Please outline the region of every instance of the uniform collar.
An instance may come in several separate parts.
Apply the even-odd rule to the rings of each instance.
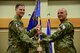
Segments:
[[[60,23],[63,23],[67,21],[69,19],[65,19]]]
[[[19,16],[15,15],[14,18],[16,20],[21,20]]]

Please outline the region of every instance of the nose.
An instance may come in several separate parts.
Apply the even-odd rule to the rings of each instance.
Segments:
[[[22,12],[25,12],[25,10],[22,10]]]
[[[25,9],[22,9],[21,12],[25,12]]]
[[[56,14],[59,16],[61,16],[61,14]]]

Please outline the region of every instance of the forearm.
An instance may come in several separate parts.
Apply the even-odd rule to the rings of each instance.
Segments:
[[[33,29],[31,30],[26,32],[27,34],[30,38],[34,36],[36,33],[37,35],[37,29]]]
[[[53,40],[48,37],[47,38],[43,38],[42,41],[45,42],[51,42]]]
[[[19,36],[22,41],[28,43],[32,43],[32,41],[30,37],[25,33],[24,32],[19,35],[21,36]]]

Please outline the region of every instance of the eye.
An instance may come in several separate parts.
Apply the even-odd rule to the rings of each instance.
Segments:
[[[23,10],[21,9],[20,9],[21,11]]]
[[[56,13],[59,14],[59,13],[60,12]]]
[[[58,14],[63,14],[63,12],[58,12]]]
[[[22,10],[25,11],[25,9]]]

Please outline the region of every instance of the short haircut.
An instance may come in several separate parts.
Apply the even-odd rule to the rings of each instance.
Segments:
[[[19,4],[16,4],[15,9],[16,9],[20,6],[25,6],[25,5],[21,3],[17,3]]]

